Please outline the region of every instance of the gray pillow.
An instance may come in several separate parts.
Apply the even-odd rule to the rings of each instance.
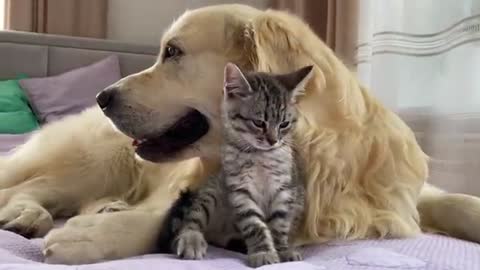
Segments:
[[[27,94],[31,105],[37,117],[41,123],[46,123],[54,121],[68,115],[80,112],[86,108],[95,105],[95,95],[108,86],[118,81],[121,77],[119,59],[115,54],[91,65],[69,71],[59,75],[42,78],[23,79],[18,81]]]

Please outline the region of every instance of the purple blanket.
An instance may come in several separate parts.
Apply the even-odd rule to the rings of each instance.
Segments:
[[[266,266],[260,269],[285,270],[296,269],[300,270],[341,269],[375,270],[384,269],[474,270],[480,270],[480,245],[442,236],[425,234],[413,239],[393,240],[378,240],[339,242],[309,247],[303,249],[305,260],[301,262],[284,263]],[[28,240],[18,235],[4,231],[0,231],[0,270],[15,270],[44,269],[48,270],[63,269],[90,270],[111,269],[120,270],[151,269],[160,270],[164,269],[173,270],[211,270],[221,269],[232,270],[249,269],[245,264],[245,259],[244,255],[210,247],[206,259],[201,261],[187,261],[176,259],[173,255],[159,254],[154,254],[88,265],[72,266],[42,264],[43,256],[41,252],[42,239]]]
[[[480,270],[480,245],[464,241],[437,235],[422,235],[414,239],[357,241],[332,243],[309,247],[303,249],[305,260],[301,262],[287,263],[265,266],[261,269],[283,270],[296,269],[300,270],[341,269],[375,270],[386,269],[473,270]],[[52,265],[43,264],[42,245],[42,239],[28,240],[18,235],[0,230],[0,270],[19,270],[40,269],[53,270],[57,269],[96,270],[104,269],[127,270],[143,269],[168,270],[211,270],[221,269],[234,270],[247,269],[244,255],[210,247],[206,260],[198,261],[185,261],[176,259],[173,255],[154,254],[95,264],[78,266]],[[31,134],[23,135],[0,135],[0,154],[4,154],[25,141]]]
[[[12,150],[17,146],[26,142],[29,137],[34,133],[32,131],[31,133],[19,134],[0,134],[0,156],[5,155]]]

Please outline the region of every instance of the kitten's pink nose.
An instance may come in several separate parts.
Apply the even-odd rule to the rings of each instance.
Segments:
[[[275,145],[278,141],[278,136],[276,132],[277,131],[271,130],[267,130],[266,137],[267,142],[272,146]]]

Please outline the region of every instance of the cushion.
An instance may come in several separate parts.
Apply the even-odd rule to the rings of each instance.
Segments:
[[[5,134],[20,134],[30,132],[38,128],[39,124],[29,105],[27,97],[21,88],[17,80],[8,80],[4,81],[0,81],[0,133]]]
[[[121,76],[118,57],[113,55],[91,65],[76,69],[54,76],[42,78],[21,79],[19,84],[23,87],[29,98],[34,111],[41,123],[46,123],[54,121],[64,117],[68,115],[77,113],[95,104],[95,96],[100,91],[119,80]]]

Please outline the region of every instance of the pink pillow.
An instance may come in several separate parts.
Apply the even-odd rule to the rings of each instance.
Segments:
[[[72,70],[59,75],[42,78],[23,79],[18,81],[27,94],[31,105],[37,117],[41,123],[48,123],[68,115],[78,113],[86,108],[96,104],[95,99],[96,94],[108,86],[118,81],[121,76],[118,56],[113,55],[91,65]]]

